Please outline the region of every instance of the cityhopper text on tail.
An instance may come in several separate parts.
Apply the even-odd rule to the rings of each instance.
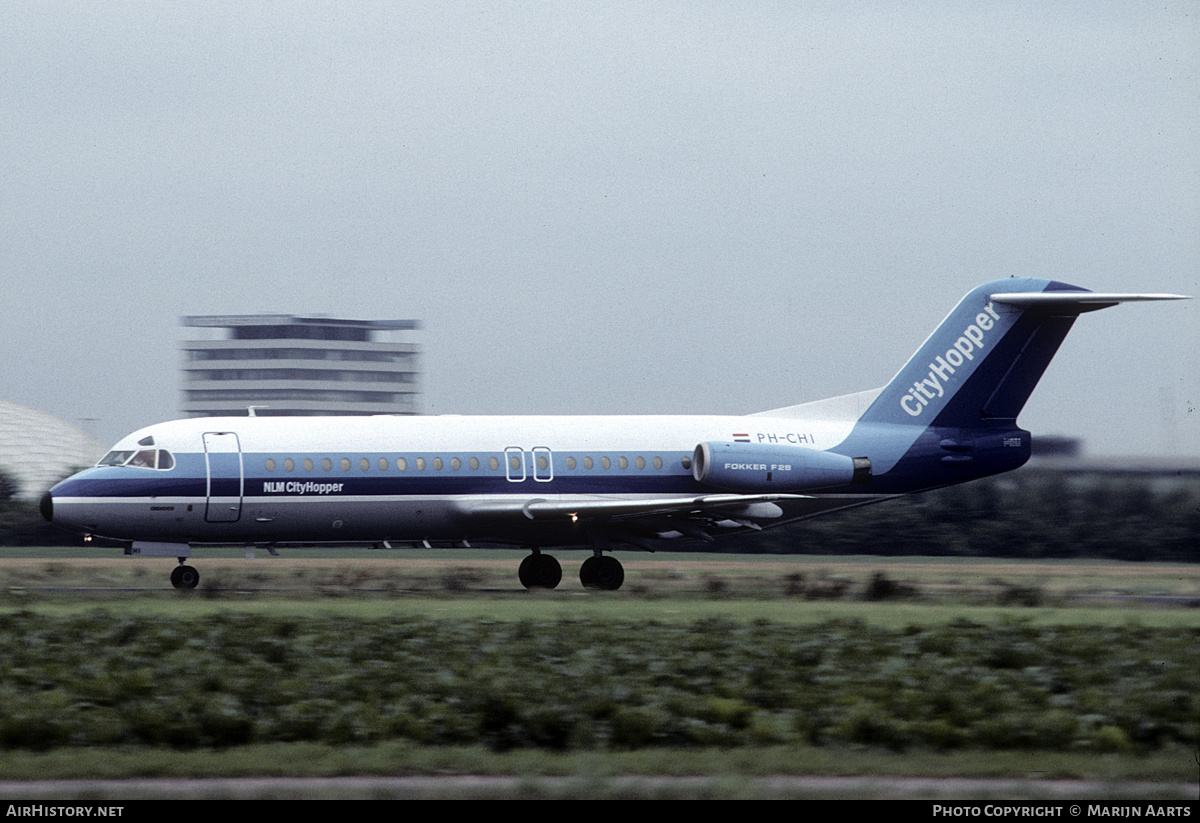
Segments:
[[[1012,278],[984,284],[964,297],[889,384],[879,389],[743,416],[429,416],[192,418],[138,430],[117,443],[99,463],[55,485],[40,501],[44,518],[78,533],[125,542],[126,553],[179,558],[170,580],[179,588],[196,587],[199,573],[184,562],[198,546],[231,545],[267,549],[308,545],[443,546],[511,546],[529,548],[518,578],[528,588],[554,588],[563,574],[550,549],[590,549],[579,575],[586,588],[620,588],[625,572],[612,550],[652,550],[673,541],[707,541],[1015,469],[1030,457],[1031,434],[1017,426],[1017,416],[1079,314],[1129,301],[1180,299],[1178,294],[1099,294],[1052,280]]]

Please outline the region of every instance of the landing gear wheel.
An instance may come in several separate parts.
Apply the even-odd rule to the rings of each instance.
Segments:
[[[198,571],[193,567],[186,565],[179,565],[171,572],[170,579],[173,586],[177,589],[194,589],[198,585],[199,579]]]
[[[535,553],[528,556],[521,562],[518,573],[519,579],[523,586],[528,589],[553,589],[560,583],[562,576],[561,565],[553,556]]]
[[[614,557],[601,555],[588,558],[582,565],[580,571],[580,579],[584,587],[592,589],[614,591],[620,588],[624,579],[624,572],[621,563]]]

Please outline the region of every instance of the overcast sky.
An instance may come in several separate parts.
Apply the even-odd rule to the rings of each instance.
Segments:
[[[1052,277],[1097,291],[1200,292],[1200,8],[1195,1],[1018,3],[592,3],[206,2],[11,2],[0,5],[0,252],[5,317],[0,332],[0,397],[87,424],[103,442],[179,414],[181,315],[270,312],[423,321],[424,410],[430,413],[746,413],[884,385],[960,297],[979,283],[1011,275]],[[1080,318],[1019,421],[1035,433],[1084,436],[1090,454],[1200,454],[1200,302],[1122,306]]]

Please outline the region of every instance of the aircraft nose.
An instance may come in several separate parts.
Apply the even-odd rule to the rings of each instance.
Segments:
[[[53,523],[53,497],[51,492],[47,491],[40,499],[39,508],[41,513],[45,520]]]

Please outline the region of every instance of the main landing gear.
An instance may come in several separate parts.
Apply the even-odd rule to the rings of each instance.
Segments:
[[[184,589],[189,590],[197,587],[199,580],[199,575],[196,569],[183,563],[182,557],[179,564],[171,573],[170,578],[171,583],[177,589]]]
[[[562,579],[562,571],[559,563],[553,556],[541,554],[536,548],[532,553],[521,562],[518,572],[519,580],[526,589],[554,589]]]
[[[615,557],[598,554],[587,559],[582,565],[580,571],[580,579],[584,587],[591,589],[614,591],[620,588],[624,579],[624,572],[621,564]]]
[[[624,579],[624,572],[621,564],[615,557],[597,554],[585,560],[580,570],[580,580],[584,587],[597,590],[615,591],[621,587]],[[562,572],[560,564],[554,557],[544,554],[535,549],[532,554],[528,556],[521,562],[518,573],[520,581],[526,589],[553,589],[561,582]]]

